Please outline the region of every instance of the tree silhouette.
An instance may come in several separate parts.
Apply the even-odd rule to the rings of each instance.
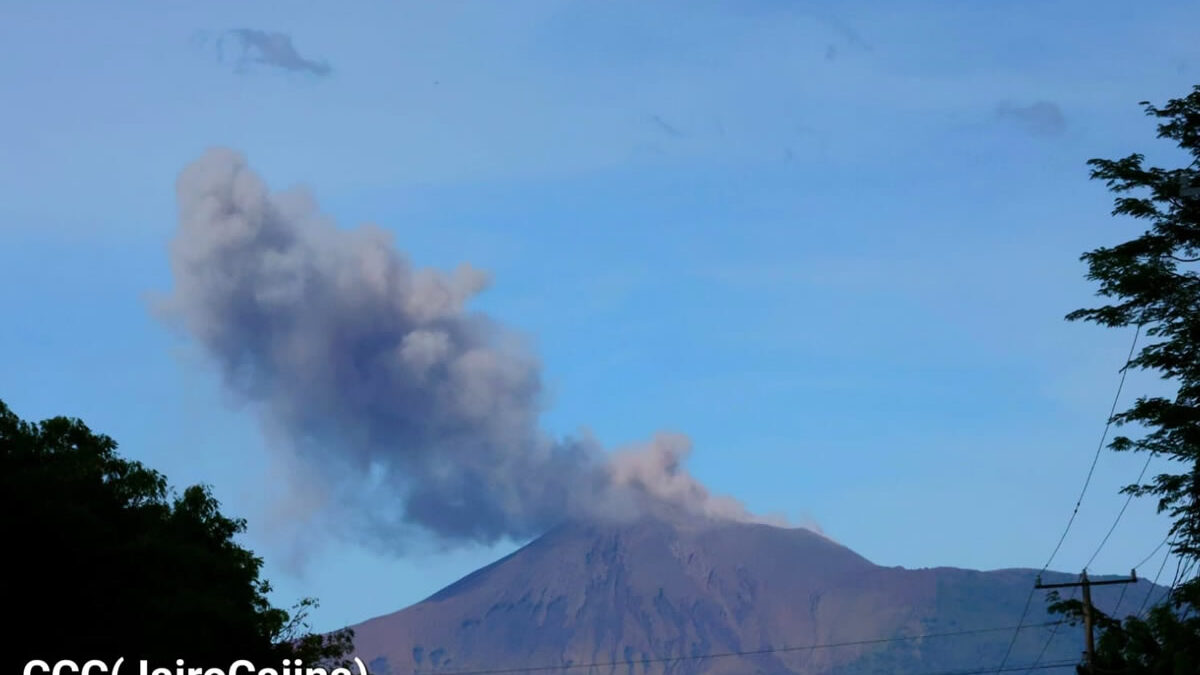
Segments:
[[[0,537],[7,561],[5,578],[0,587],[0,605],[12,620],[5,636],[4,660],[21,667],[2,667],[3,672],[18,672],[30,660],[141,660],[174,669],[179,658],[190,667],[228,667],[233,660],[246,659],[256,664],[279,666],[284,659],[300,659],[307,664],[341,661],[349,652],[353,635],[349,630],[321,636],[308,631],[304,616],[316,601],[303,599],[292,613],[273,607],[267,598],[271,586],[259,576],[263,560],[233,541],[245,529],[245,521],[224,516],[207,486],[191,486],[176,494],[160,473],[117,455],[115,440],[93,433],[81,420],[57,417],[38,423],[23,422],[0,400]]]
[[[1130,408],[1113,416],[1116,425],[1135,424],[1146,431],[1137,439],[1117,435],[1110,445],[1111,450],[1149,453],[1170,460],[1173,470],[1124,489],[1127,494],[1158,497],[1158,511],[1171,517],[1171,551],[1184,561],[1170,597],[1141,617],[1131,616],[1120,620],[1098,613],[1097,673],[1200,673],[1200,617],[1193,614],[1200,602],[1200,579],[1188,576],[1200,557],[1200,264],[1200,84],[1185,98],[1173,99],[1160,108],[1143,101],[1147,115],[1159,118],[1158,137],[1171,140],[1192,159],[1188,165],[1172,169],[1145,166],[1143,154],[1133,154],[1119,160],[1091,159],[1092,179],[1102,179],[1117,196],[1113,213],[1150,222],[1148,231],[1117,246],[1098,248],[1081,256],[1089,267],[1088,279],[1099,282],[1099,295],[1113,299],[1111,304],[1070,313],[1067,320],[1085,320],[1109,327],[1139,326],[1150,341],[1128,366],[1153,371],[1179,386],[1174,397],[1139,397]],[[1078,618],[1084,608],[1078,601],[1056,601],[1050,609]]]

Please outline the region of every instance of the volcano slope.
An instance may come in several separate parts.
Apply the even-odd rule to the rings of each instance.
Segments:
[[[1036,577],[1035,570],[1015,569],[982,572],[952,568],[907,569],[879,566],[823,536],[805,529],[675,518],[648,517],[625,523],[575,522],[562,525],[510,555],[471,574],[414,606],[355,625],[356,652],[376,675],[478,671],[638,674],[932,673],[992,670],[1002,662]],[[1049,626],[1044,593],[1039,590],[1007,661],[1008,667],[1078,660],[1083,644],[1082,628],[1067,625]],[[1132,613],[1148,594],[1164,591],[1142,580],[1136,585],[1095,587],[1092,602],[1110,612],[1124,589],[1121,608]],[[1071,574],[1045,573],[1044,582],[1070,581]]]

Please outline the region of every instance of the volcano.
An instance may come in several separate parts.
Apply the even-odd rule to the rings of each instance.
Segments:
[[[996,668],[1004,658],[1038,572],[1026,569],[979,571],[943,567],[918,569],[880,566],[821,535],[805,529],[693,519],[646,517],[630,522],[571,522],[556,528],[508,556],[469,575],[411,607],[355,625],[356,653],[378,675],[479,671],[649,674],[928,673]],[[1051,626],[1044,596],[1038,591],[1006,662],[1010,666],[1078,660],[1083,646],[1082,629],[1065,624]],[[1137,585],[1105,585],[1093,589],[1093,603],[1108,613],[1121,599],[1124,611],[1134,612],[1148,593],[1162,591],[1141,580]],[[1046,572],[1043,582],[1070,581],[1072,575]]]

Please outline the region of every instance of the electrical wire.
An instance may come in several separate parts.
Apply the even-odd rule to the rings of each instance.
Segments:
[[[1012,672],[1027,668],[1026,672],[1033,670],[1043,670],[1061,668],[1076,668],[1079,664],[1077,660],[1073,660],[1042,664],[1037,664],[1030,666],[1017,666],[1003,667],[998,671],[993,671],[990,669],[962,670],[958,671],[944,671],[937,673],[927,673],[922,675],[979,675],[984,673],[997,672]]]
[[[476,670],[438,671],[438,675],[491,675],[501,672],[508,673],[529,672],[533,669],[513,669],[504,671],[490,670]],[[921,675],[983,675],[994,671],[990,667],[982,669],[968,669],[937,671],[918,674]],[[1075,668],[1079,665],[1077,660],[1063,661],[1032,666],[1031,670],[1045,670],[1061,668]],[[1015,672],[1027,666],[1010,666],[1002,668],[1000,672]],[[615,664],[623,666],[636,665],[643,662],[626,661]],[[578,667],[565,665],[550,667],[554,669],[564,669]]]
[[[1135,572],[1148,562],[1156,553],[1166,545],[1169,540],[1169,535],[1158,544],[1155,549],[1132,568]],[[1119,609],[1128,590],[1132,584],[1122,584],[1120,593],[1112,611],[1113,618],[1117,618]]]
[[[1165,568],[1167,562],[1170,558],[1170,551],[1169,547],[1167,551],[1164,555],[1163,560],[1155,576],[1147,593],[1138,609],[1136,616],[1141,617],[1146,606]]]
[[[1090,568],[1092,564],[1100,553],[1111,536],[1117,527],[1133,498],[1134,494],[1130,492],[1125,501],[1109,529],[1098,546],[1085,565],[1085,569]],[[1140,485],[1155,454],[1151,451],[1148,455],[1135,483]]]
[[[799,646],[764,648],[760,649],[709,653],[708,654],[647,658],[636,660],[593,662],[573,664],[565,664],[530,666],[518,666],[502,668],[438,671],[438,675],[501,675],[511,673],[539,672],[586,668],[607,668],[656,663],[670,663],[720,658],[751,656],[779,653],[810,651],[821,649],[855,646],[861,646],[944,637],[955,637],[1013,630],[1013,625],[1003,627],[971,629],[938,633],[929,633],[911,636],[869,639]],[[990,672],[991,667],[983,670],[969,671],[953,671],[961,674]],[[1032,625],[1027,627],[1043,627],[1064,622],[1058,621]]]
[[[1033,662],[1025,672],[1028,673],[1034,671],[1044,657],[1048,649],[1053,642],[1057,634],[1059,628],[1064,622],[1056,622],[1052,628],[1050,634]],[[1069,599],[1073,600],[1077,589],[1072,587],[1070,592]]]
[[[1166,598],[1166,602],[1170,602],[1176,592],[1188,579],[1191,575],[1192,569],[1196,564],[1196,560],[1192,559],[1187,559],[1180,557],[1177,561],[1177,567],[1176,574]]]
[[[1062,623],[1056,623],[1052,628],[1050,636],[1033,662],[1034,666],[1040,663]],[[1169,540],[1169,536],[1157,545],[1155,549],[1131,569],[1136,570],[1145,564],[1166,545]],[[1121,590],[1111,615],[1116,618],[1121,604],[1131,584],[1122,584]],[[1156,576],[1147,595],[1147,599],[1157,583],[1159,576]],[[1070,599],[1074,599],[1076,589],[1072,587]],[[1159,571],[1160,576],[1167,558],[1164,556],[1164,564]],[[1031,667],[1025,673],[1031,672],[1035,668]],[[1140,616],[1141,607],[1138,612]]]
[[[1047,571],[1059,552],[1077,516],[1083,499],[1089,487],[1113,422],[1113,417],[1120,398],[1140,335],[1142,326],[1138,323],[1124,366],[1120,369],[1121,374],[1118,385],[1103,432],[1072,513],[1058,541],[1046,563],[1039,572],[1039,576]],[[1037,587],[1031,589],[1026,601],[1019,621],[999,667],[995,672],[999,674],[1008,662],[1022,626],[1027,616]]]
[[[1168,535],[1157,545],[1155,549],[1131,569],[1135,570],[1146,564],[1160,550],[1168,543],[1170,536]]]

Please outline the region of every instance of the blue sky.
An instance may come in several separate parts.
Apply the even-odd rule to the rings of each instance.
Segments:
[[[322,599],[317,628],[331,628],[404,607],[521,543],[388,557],[351,545],[315,545],[303,570],[294,567],[268,524],[276,493],[267,447],[254,417],[230,398],[201,359],[148,313],[147,296],[171,287],[166,248],[175,226],[174,182],[180,169],[212,145],[235,147],[274,188],[307,184],[326,212],[347,227],[370,221],[390,230],[416,263],[449,268],[465,260],[494,274],[494,284],[474,304],[529,337],[541,356],[552,400],[543,425],[559,434],[586,427],[608,446],[631,442],[662,428],[687,432],[696,444],[690,469],[715,491],[739,497],[753,510],[815,520],[827,534],[882,565],[1040,568],[1062,531],[1095,450],[1132,334],[1062,321],[1064,313],[1093,301],[1078,254],[1141,233],[1140,225],[1110,217],[1111,195],[1087,177],[1086,159],[1140,152],[1164,164],[1177,158],[1136,103],[1183,95],[1200,79],[1199,6],[1191,2],[829,3],[754,0],[748,2],[582,3],[567,2],[290,4],[31,3],[8,6],[0,34],[9,56],[0,63],[0,218],[1,396],[21,417],[73,414],[120,441],[123,452],[163,471],[175,485],[209,482],[229,513],[251,519],[246,542],[263,555],[280,604],[308,594]],[[1116,490],[1136,477],[1141,459],[1104,453],[1074,527],[1053,567],[1075,571],[1089,558],[1124,500]],[[1168,522],[1136,501],[1091,569],[1122,574],[1162,541]],[[231,62],[234,28],[286,33],[300,57],[330,65],[329,73]],[[1134,374],[1124,397],[1163,389],[1152,376]]]

